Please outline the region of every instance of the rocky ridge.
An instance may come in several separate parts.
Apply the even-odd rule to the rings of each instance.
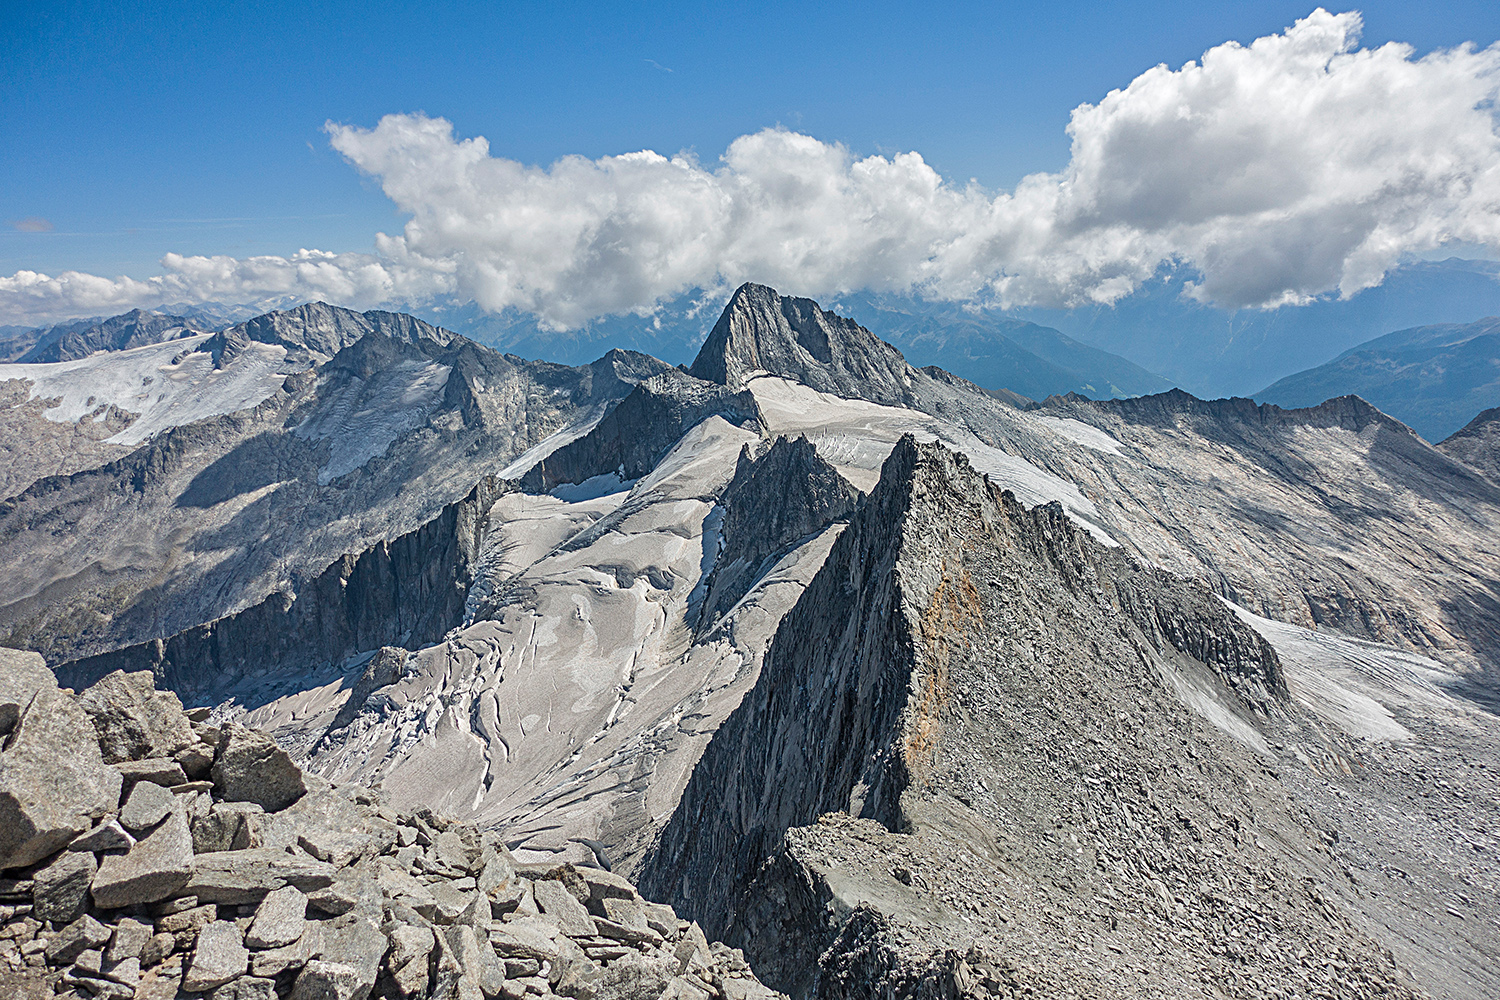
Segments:
[[[122,1000],[204,996],[219,1000],[335,1000],[455,998],[489,1000],[560,996],[586,1000],[649,996],[683,1000],[771,1000],[737,951],[709,942],[695,923],[679,920],[669,906],[644,900],[629,881],[600,867],[517,865],[500,835],[442,818],[427,809],[397,814],[376,790],[337,786],[302,773],[268,737],[236,724],[212,725],[205,710],[185,713],[175,695],[155,690],[149,674],[112,673],[78,696],[60,687],[37,655],[5,652],[0,677],[0,983],[9,997],[73,996]]]
[[[1479,471],[1494,481],[1500,482],[1500,407],[1483,410],[1467,424],[1437,446],[1439,450]]]
[[[944,449],[906,440],[891,455],[884,476],[774,637],[757,684],[720,728],[645,864],[640,882],[743,949],[765,981],[798,997],[1107,995],[1111,996],[1422,995],[1360,915],[1354,878],[1338,869],[1305,814],[1280,785],[1262,730],[1318,732],[1291,702],[1275,651],[1202,590],[1099,546],[1052,507],[1025,510]],[[1219,705],[1216,724],[1187,705]]]

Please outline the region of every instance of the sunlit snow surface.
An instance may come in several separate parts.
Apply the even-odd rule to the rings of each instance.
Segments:
[[[136,417],[129,426],[107,439],[106,443],[133,446],[168,428],[256,406],[278,391],[287,375],[279,370],[287,352],[283,346],[250,342],[222,369],[215,368],[212,354],[197,349],[212,336],[207,334],[120,351],[99,353],[86,358],[56,363],[0,365],[0,381],[20,379],[31,383],[30,399],[60,400],[44,412],[49,421],[72,424],[111,405]]]
[[[442,398],[451,368],[428,361],[401,361],[377,373],[368,381],[353,376],[294,431],[300,438],[330,441],[330,460],[317,474],[321,486],[364,465],[371,459],[385,454],[392,442],[408,432],[422,426]]]
[[[919,411],[834,396],[779,377],[764,375],[750,379],[749,386],[773,435],[804,436],[855,486],[868,493],[878,480],[882,464],[902,435],[910,432],[921,443],[940,441],[949,448],[966,455],[971,466],[1002,488],[1011,490],[1028,507],[1059,501],[1072,519],[1106,546],[1119,545],[1097,522],[1100,513],[1075,484],[1048,473],[1025,460],[981,442],[972,432]],[[1095,448],[1101,439],[1119,445],[1110,436],[1071,419],[1065,423],[1095,432],[1084,445]],[[1075,443],[1086,435],[1070,426],[1063,430],[1042,425]]]
[[[1353,736],[1375,740],[1402,740],[1412,734],[1392,716],[1393,707],[1464,714],[1469,710],[1443,689],[1459,680],[1445,665],[1423,656],[1384,645],[1311,630],[1264,618],[1231,603],[1236,614],[1272,644],[1283,664],[1292,696],[1306,707]]]

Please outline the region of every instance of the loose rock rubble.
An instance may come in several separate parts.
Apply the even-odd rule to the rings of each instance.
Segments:
[[[112,673],[78,696],[58,685],[37,654],[0,651],[0,995],[22,998],[56,996],[142,1000],[198,996],[221,1000],[420,1000],[520,1000],[527,996],[601,1000],[622,997],[674,1000],[747,1000],[780,996],[756,981],[739,951],[708,941],[696,923],[679,920],[670,906],[643,900],[629,880],[599,868],[518,865],[498,834],[441,818],[426,809],[400,816],[385,805],[378,791],[333,785],[301,772],[268,736],[237,725],[213,726],[206,711],[185,712],[174,694],[155,691],[149,674]]]

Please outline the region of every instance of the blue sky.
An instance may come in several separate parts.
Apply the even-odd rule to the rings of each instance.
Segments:
[[[1308,3],[1040,5],[793,5],[455,4],[442,9],[350,4],[6,4],[0,19],[0,132],[7,150],[0,168],[0,276],[23,270],[149,277],[163,255],[287,255],[301,248],[368,253],[376,230],[397,233],[410,214],[328,143],[326,120],[370,129],[386,114],[419,112],[449,120],[458,138],[487,136],[490,156],[544,166],[569,153],[594,158],[638,150],[691,151],[710,169],[734,139],[774,126],[845,146],[856,157],[916,150],[950,184],[975,179],[989,191],[1009,191],[1026,173],[1062,171],[1069,163],[1068,114],[1162,62],[1174,69],[1229,39],[1249,43],[1309,15]],[[1362,47],[1403,40],[1422,53],[1472,40],[1485,47],[1500,37],[1500,4],[1363,4]]]

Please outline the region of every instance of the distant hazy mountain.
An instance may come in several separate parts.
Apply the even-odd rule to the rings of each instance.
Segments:
[[[1173,383],[1116,354],[1078,342],[1056,330],[996,313],[906,296],[859,293],[837,299],[835,307],[899,349],[916,366],[936,365],[990,390],[1008,390],[1035,400],[1072,391],[1091,398],[1109,398],[1157,393],[1172,388]],[[484,314],[474,304],[420,315],[478,341],[524,357],[581,365],[610,347],[640,351],[672,363],[691,362],[723,305],[719,301],[707,306],[684,297],[652,317],[609,317],[565,333],[541,330],[529,316]]]
[[[1439,442],[1469,422],[1477,412],[1500,404],[1500,318],[1493,317],[1466,325],[1442,324],[1397,331],[1364,343],[1327,363],[1284,378],[1255,394],[1256,399],[1289,408],[1313,405],[1336,396],[1356,394],[1411,426],[1430,441]]]
[[[1438,323],[1471,323],[1485,316],[1500,315],[1500,262],[1455,259],[1411,263],[1392,272],[1381,286],[1363,291],[1348,300],[1326,299],[1303,306],[1229,312],[1200,304],[1182,295],[1184,278],[1154,283],[1112,307],[1019,311],[1016,315],[1057,329],[1077,340],[1123,355],[1202,397],[1245,395],[1288,375],[1330,361],[1341,353],[1390,331]]]
[[[914,365],[936,365],[989,389],[1007,389],[1037,400],[1071,391],[1096,399],[1154,394],[1173,388],[1174,383],[1118,355],[1072,339],[1053,328],[955,304],[925,302],[907,297],[862,294],[840,298],[836,306],[885,340],[899,347]]]

